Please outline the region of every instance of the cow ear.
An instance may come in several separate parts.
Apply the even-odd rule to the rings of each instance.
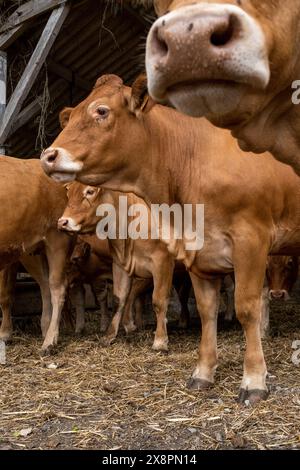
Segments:
[[[97,80],[95,84],[94,88],[97,88],[108,84],[114,86],[120,86],[120,88],[123,84],[123,80],[119,77],[117,75],[111,74],[105,74],[107,75],[103,75],[99,78]]]
[[[132,85],[131,95],[129,101],[129,108],[132,113],[136,114],[141,112],[145,113],[149,112],[151,108],[156,104],[149,95],[147,85],[147,78],[146,74],[140,74]]]
[[[59,117],[60,125],[63,130],[69,122],[70,115],[74,108],[68,107],[66,107],[60,112]]]

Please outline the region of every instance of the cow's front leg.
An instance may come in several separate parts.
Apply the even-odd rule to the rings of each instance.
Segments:
[[[158,351],[168,351],[167,315],[169,299],[172,283],[174,268],[174,261],[169,254],[167,258],[164,256],[154,260],[153,275],[153,279],[154,287],[152,297],[152,301],[153,309],[156,315],[157,323],[154,341],[152,347],[153,350]]]
[[[269,290],[269,288],[268,287],[264,287],[263,290],[262,296],[261,321],[260,328],[261,334],[261,338],[263,339],[268,337],[270,330],[269,316],[270,312]]]
[[[266,379],[267,371],[261,341],[261,330],[262,292],[264,281],[268,249],[268,244],[257,238],[257,233],[251,237],[247,237],[252,240],[246,247],[248,255],[246,255],[245,246],[235,247],[234,252],[234,261],[236,288],[235,289],[235,308],[237,316],[244,330],[246,341],[246,349],[244,359],[244,371],[239,398],[239,402],[244,403],[247,399],[252,405],[268,397],[268,390],[266,384]]]
[[[66,273],[65,269],[71,245],[71,241],[67,235],[63,238],[57,236],[57,231],[47,237],[46,253],[49,267],[49,286],[51,294],[52,312],[51,321],[47,333],[42,346],[42,354],[44,355],[50,353],[53,347],[55,347],[58,341],[61,315],[65,300],[67,284]]]
[[[101,344],[104,346],[109,346],[115,339],[118,333],[121,320],[123,316],[132,285],[132,280],[124,269],[116,263],[114,261],[113,266],[113,317],[105,335],[101,339]]]
[[[194,290],[197,306],[198,313],[201,319],[202,331],[197,364],[188,383],[188,388],[198,390],[203,390],[208,388],[214,384],[214,377],[217,364],[217,318],[219,306],[220,296],[221,279],[208,280],[197,277],[194,273],[190,273],[192,283]]]

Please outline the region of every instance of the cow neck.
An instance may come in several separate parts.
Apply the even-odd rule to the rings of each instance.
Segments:
[[[147,157],[141,167],[138,183],[139,189],[139,195],[148,203],[165,203],[170,204],[177,203],[185,203],[189,201],[195,182],[196,175],[199,174],[199,167],[201,164],[197,150],[198,137],[200,132],[199,127],[204,121],[187,117],[171,109],[157,105],[154,110],[147,116],[146,129],[146,140],[152,144],[148,146]]]

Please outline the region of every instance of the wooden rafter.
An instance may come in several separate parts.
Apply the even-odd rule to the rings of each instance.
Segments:
[[[5,50],[23,31],[26,27],[26,23],[31,20],[44,13],[53,9],[66,2],[68,0],[30,0],[16,9],[12,15],[11,14],[5,23],[0,29],[0,49]]]
[[[47,23],[35,49],[14,91],[6,108],[0,127],[0,145],[4,143],[9,134],[13,124],[18,115],[25,100],[32,86],[35,81],[40,70],[53,44],[70,9],[70,6],[64,3],[52,11]]]

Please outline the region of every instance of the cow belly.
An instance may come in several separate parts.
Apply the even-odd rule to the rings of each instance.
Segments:
[[[191,267],[192,272],[201,276],[201,274],[227,273],[233,271],[233,260],[231,240],[226,235],[216,233],[208,235],[210,236],[205,238],[203,249],[198,251]]]

